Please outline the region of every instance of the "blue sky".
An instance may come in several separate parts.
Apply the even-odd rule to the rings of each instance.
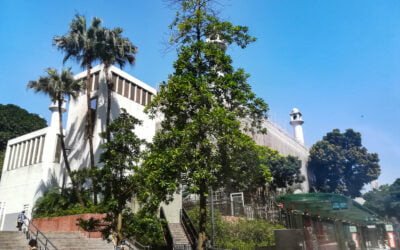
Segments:
[[[230,50],[236,67],[243,67],[251,76],[249,81],[254,91],[270,105],[270,118],[291,132],[288,122],[291,109],[296,106],[303,113],[305,141],[309,147],[334,128],[345,129],[352,128],[362,134],[363,143],[369,151],[378,153],[381,160],[382,173],[379,179],[380,184],[391,183],[399,177],[400,149],[400,29],[400,1],[394,0],[379,1],[373,0],[338,0],[334,1],[316,0],[297,1],[293,0],[220,0],[221,17],[238,25],[246,25],[258,40],[244,50],[234,48]],[[135,67],[127,66],[124,70],[152,86],[157,87],[158,83],[165,80],[172,71],[171,65],[176,55],[175,51],[166,52],[164,43],[168,38],[168,26],[174,18],[175,11],[168,8],[164,0],[75,1],[32,0],[0,0],[0,103],[18,105],[49,120],[50,114],[48,110],[49,100],[26,89],[26,84],[44,74],[44,69],[48,67],[72,67],[76,74],[82,70],[72,61],[63,66],[62,53],[52,46],[52,37],[65,34],[75,13],[83,14],[89,19],[95,16],[101,17],[105,27],[123,27],[125,35],[140,49]]]

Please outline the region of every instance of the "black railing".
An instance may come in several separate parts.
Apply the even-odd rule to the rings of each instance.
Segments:
[[[173,246],[174,244],[170,229],[169,228],[167,222],[165,225],[164,223],[162,229],[163,227],[164,236],[168,249],[173,249]],[[160,213],[160,219],[164,219],[166,222],[166,217],[163,209],[161,206]]]
[[[194,249],[196,248],[197,238],[197,231],[193,225],[193,224],[188,215],[185,209],[182,208],[180,211],[181,223],[188,237],[190,243]]]
[[[31,222],[33,221],[29,220],[27,224],[25,221],[23,222],[27,229],[25,232],[26,236],[27,240],[34,239],[36,240],[38,244],[38,248],[41,250],[58,250],[56,246]],[[33,227],[35,231],[32,230]]]
[[[125,245],[131,250],[131,249],[134,250],[149,250],[150,248],[150,246],[146,246],[133,239],[128,239],[130,240],[125,240]]]

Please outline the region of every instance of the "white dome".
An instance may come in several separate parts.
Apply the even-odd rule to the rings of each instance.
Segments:
[[[296,108],[293,108],[292,111],[292,113],[298,113],[300,111]]]

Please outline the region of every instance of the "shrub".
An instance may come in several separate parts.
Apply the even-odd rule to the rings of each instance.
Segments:
[[[260,219],[249,220],[245,218],[239,218],[238,220],[230,222],[226,221],[216,209],[214,214],[215,246],[219,248],[239,248],[242,250],[249,249],[253,250],[255,246],[271,246],[275,244],[274,239],[274,230],[277,229],[283,228],[283,226]],[[198,227],[199,216],[198,207],[188,211],[189,216],[197,230]],[[206,227],[206,232],[210,240],[211,238],[211,224],[210,219],[208,219]],[[208,210],[207,218],[212,218],[211,217],[209,209]]]
[[[75,196],[71,188],[66,188],[61,191],[61,189],[57,187],[49,190],[50,191],[45,192],[43,196],[36,201],[33,211],[33,217],[35,218],[54,217],[59,216],[79,214],[90,213],[105,213],[104,208],[100,206],[94,206],[91,201],[89,197],[84,196],[84,200],[87,205],[86,207],[81,206],[75,199]]]

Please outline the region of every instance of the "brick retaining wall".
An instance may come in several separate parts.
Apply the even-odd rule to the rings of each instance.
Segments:
[[[101,219],[105,217],[105,214],[99,214],[92,213],[88,214],[80,214],[76,215],[62,216],[46,218],[39,218],[33,219],[33,223],[40,231],[44,232],[81,232],[85,237],[92,238],[101,238],[101,232],[89,232],[85,231],[77,225],[79,217],[86,220],[92,217],[95,219]]]

